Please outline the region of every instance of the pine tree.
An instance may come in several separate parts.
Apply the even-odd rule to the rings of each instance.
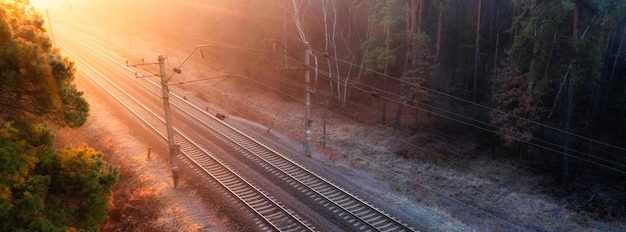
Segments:
[[[106,217],[112,186],[117,178],[117,170],[103,162],[100,153],[86,147],[57,151],[54,147],[53,140],[54,136],[47,124],[52,123],[63,126],[79,127],[86,121],[89,108],[81,93],[72,83],[75,77],[73,63],[63,56],[52,45],[44,30],[42,17],[36,13],[26,0],[0,1],[0,178],[0,231],[97,231],[99,225]]]
[[[389,67],[396,61],[397,56],[392,46],[396,43],[392,29],[393,24],[398,20],[398,0],[385,0],[383,1],[371,0],[365,2],[363,6],[368,8],[369,13],[368,22],[370,35],[367,40],[363,42],[362,47],[365,52],[364,56],[365,63],[369,66],[374,67],[378,70],[382,70],[383,74],[383,91],[388,91],[387,86],[387,76],[389,73]],[[386,120],[387,100],[384,100],[381,120],[384,124]]]
[[[22,120],[39,121],[51,119],[58,124],[73,127],[80,127],[86,120],[89,108],[88,104],[82,97],[82,92],[78,91],[72,83],[75,76],[74,64],[66,58],[61,55],[59,50],[53,47],[50,40],[46,34],[42,17],[31,7],[26,6],[27,1],[0,2],[0,64],[2,68],[0,83],[0,112],[4,113],[3,117],[9,117],[13,120]]]

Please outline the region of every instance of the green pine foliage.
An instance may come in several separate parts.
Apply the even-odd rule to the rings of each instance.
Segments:
[[[35,125],[16,125],[1,120],[0,125],[0,175],[4,178],[0,179],[0,219],[4,224],[0,231],[50,231],[73,229],[91,231],[97,230],[99,225],[106,217],[112,186],[116,182],[118,174],[115,168],[103,162],[101,154],[88,147],[66,148],[58,151],[53,148],[53,134],[47,126],[39,124]]]
[[[88,115],[89,105],[72,83],[75,77],[74,64],[53,47],[44,30],[42,17],[24,1],[17,1],[0,1],[0,211],[1,231],[97,231],[100,225],[106,218],[112,187],[118,178],[117,169],[105,163],[100,153],[86,146],[59,150],[54,149],[54,136],[47,123],[75,128],[84,124]]]
[[[546,1],[518,0],[512,2],[519,11],[508,31],[515,37],[508,51],[507,64],[501,67],[505,72],[513,67],[518,71],[514,73],[500,73],[492,79],[493,89],[491,98],[497,109],[524,118],[562,127],[568,108],[573,108],[573,121],[578,125],[593,125],[589,106],[593,104],[592,100],[598,101],[597,89],[602,88],[602,70],[607,68],[603,61],[607,51],[607,39],[618,24],[624,20],[623,10],[619,7],[624,3],[608,0],[598,1],[594,0],[574,1]],[[533,137],[521,121],[500,118],[503,114],[496,112],[491,112],[491,119],[494,124],[509,128],[504,137],[507,141],[520,135],[510,136],[511,131],[522,133],[525,141]],[[573,106],[567,103],[567,84],[569,79],[573,80],[574,88]],[[525,129],[521,132],[514,128]]]
[[[57,152],[54,162],[54,169],[49,170],[51,178],[51,186],[58,186],[49,190],[49,195],[50,213],[54,216],[49,219],[59,225],[69,225],[76,228],[91,230],[97,230],[98,226],[106,217],[108,210],[108,204],[111,194],[111,188],[118,178],[117,170],[111,166],[103,162],[101,154],[90,148],[84,146],[77,148],[67,148]]]
[[[391,27],[398,21],[399,9],[396,4],[396,0],[384,1],[377,1],[371,0],[357,4],[361,7],[365,7],[368,11],[369,29],[370,34],[367,40],[362,43],[361,47],[365,51],[364,58],[367,64],[379,70],[383,70],[388,65],[395,63],[398,56],[392,48],[398,41],[395,40]]]
[[[2,1],[0,5],[0,66],[2,67],[0,83],[0,111],[3,112],[3,117],[9,117],[13,120],[41,121],[48,120],[54,120],[56,124],[73,127],[80,127],[86,120],[89,108],[88,104],[82,97],[82,92],[78,91],[72,83],[75,71],[74,64],[60,54],[59,50],[54,48],[43,26],[44,22],[41,16],[33,9],[27,6],[27,1],[14,1],[6,2]]]
[[[426,34],[422,33],[415,36],[414,37],[416,49],[416,55],[415,60],[412,60],[412,67],[401,78],[409,83],[410,83],[406,96],[408,104],[413,105],[425,100],[429,97],[430,93],[422,87],[426,81],[430,79],[430,75],[431,67],[429,61],[431,55],[429,47],[430,39]]]

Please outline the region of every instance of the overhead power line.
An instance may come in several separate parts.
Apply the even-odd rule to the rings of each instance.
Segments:
[[[567,135],[596,144],[604,146],[626,153],[626,149],[604,142],[566,131],[549,125],[528,119],[481,104],[466,100],[462,98],[427,87],[421,86],[403,79],[376,71],[333,56],[328,56],[327,53],[312,48],[312,52],[344,64],[361,69],[365,71],[389,78],[400,83],[421,88],[429,92],[475,107],[485,110],[503,114],[513,119],[522,120],[531,124],[558,132],[564,135]],[[446,110],[424,102],[420,102],[419,104],[440,110],[444,113],[450,114],[451,116],[440,114],[436,115],[469,126],[502,136],[507,137],[563,155],[567,155],[580,160],[586,162],[616,171],[623,174],[626,173],[626,164],[622,164],[572,148],[568,149],[573,153],[602,161],[620,168],[612,168],[604,164],[588,160],[580,156],[566,154],[562,151],[536,143],[529,143],[529,141],[523,141],[511,135],[506,135],[498,131],[501,127],[496,126],[488,122],[485,122],[466,115]],[[346,82],[349,88],[362,91],[368,93],[376,94],[381,98],[418,110],[423,110],[416,105],[406,104],[401,95],[373,86],[362,83]],[[213,41],[185,35],[177,32],[168,32],[195,39],[204,43],[211,43],[224,47],[238,49],[253,52],[268,54],[275,53],[274,51],[240,46]],[[326,78],[330,81],[345,81],[347,78],[338,73],[332,77],[316,69],[316,74]],[[557,147],[561,145],[540,139],[534,138],[539,142]],[[303,61],[293,57],[298,57],[293,55],[290,60],[304,65]]]

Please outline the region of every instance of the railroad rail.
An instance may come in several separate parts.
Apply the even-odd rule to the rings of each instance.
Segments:
[[[181,146],[181,154],[179,157],[196,167],[209,177],[242,203],[254,213],[258,216],[259,220],[255,222],[262,230],[269,231],[315,231],[315,229],[310,223],[306,222],[297,215],[293,214],[291,210],[285,208],[268,195],[248,181],[227,165],[205,149],[200,145],[194,142],[175,129],[177,137],[175,136],[176,143]],[[81,70],[90,81],[104,90],[146,126],[158,134],[161,139],[166,140],[165,129],[166,131],[164,120],[135,98],[129,94],[103,74],[83,60],[74,53],[65,47],[59,44],[63,49],[77,60],[81,62],[81,68],[87,68],[97,74],[100,78],[95,78]],[[159,118],[160,123],[151,123],[149,118]]]
[[[190,120],[199,128],[233,148],[241,154],[264,168],[269,173],[273,174],[287,184],[301,192],[303,196],[307,196],[342,218],[358,231],[415,231],[415,229],[379,209],[311,171],[239,130],[228,124],[220,117],[209,114],[204,110],[192,104],[184,97],[171,93],[170,102],[174,108],[178,109],[178,113]],[[151,86],[143,86],[149,91],[160,96],[159,84],[151,80],[146,80]]]
[[[258,164],[269,174],[273,175],[301,193],[301,197],[307,197],[342,219],[355,231],[415,231],[415,229],[320,176],[226,123],[220,118],[209,114],[204,110],[192,104],[186,99],[171,92],[170,103],[182,115],[206,132],[229,146],[248,159]],[[226,189],[258,215],[265,220],[267,225],[273,229],[281,231],[303,231],[316,229],[286,209],[229,167],[211,154],[205,149],[177,131],[176,142],[181,146],[181,150],[186,160],[203,171]],[[146,120],[141,120],[164,138],[165,125],[163,120],[138,101],[134,100],[113,82],[107,79],[110,84],[98,84],[104,89],[112,88],[120,92],[116,93],[107,92],[139,118],[159,118],[160,124],[154,125]],[[140,85],[152,94],[160,96],[160,84],[146,78],[147,82],[139,81]],[[150,115],[142,115],[134,112],[141,109]],[[115,62],[120,63],[101,52],[95,51]],[[126,102],[134,102],[134,107],[127,106]],[[116,95],[123,95],[124,99]]]

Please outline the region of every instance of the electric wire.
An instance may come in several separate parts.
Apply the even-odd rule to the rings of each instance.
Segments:
[[[432,92],[438,93],[451,98],[475,105],[484,107],[488,109],[490,109],[488,107],[464,100],[464,99],[445,94],[438,91],[434,91]],[[464,204],[466,204],[461,201],[458,201],[458,200],[447,196],[432,189],[430,191],[434,192],[439,195],[459,202],[459,203]],[[454,119],[448,116],[444,117],[446,115],[439,115],[441,116],[464,124],[468,124],[462,120]],[[252,51],[265,52],[269,52],[268,51],[259,49],[254,49],[244,48]],[[302,101],[298,98],[294,97],[287,93],[285,93],[281,91],[283,95],[286,95],[299,101]],[[358,89],[362,91],[368,91],[363,88],[359,88],[358,86],[352,86],[350,87]],[[396,102],[397,103],[402,103],[394,99],[389,98],[388,100],[391,100]],[[240,48],[242,47],[235,46],[231,46],[229,47],[236,48]],[[257,111],[262,112],[264,112],[260,109],[257,109]],[[472,205],[467,205],[469,207],[474,208],[476,207],[470,206]],[[337,115],[343,118],[345,118],[345,117],[341,115]],[[370,70],[367,71],[375,72],[376,71]],[[483,211],[483,212],[489,215],[489,213]],[[475,209],[481,211],[483,210],[481,210],[477,208]],[[349,63],[350,64],[356,66],[355,64]],[[261,83],[262,82],[256,81],[257,83]],[[429,189],[427,186],[422,186]],[[300,60],[292,59],[293,60],[299,61]],[[390,93],[391,96],[395,95]],[[422,110],[423,112],[423,109],[419,109],[417,110]],[[327,111],[333,113],[335,112],[329,111]],[[282,121],[286,123],[288,122],[284,121]],[[584,137],[580,136],[582,137],[580,138],[586,138]],[[248,79],[253,80],[249,78],[248,76]],[[598,143],[602,143],[600,142],[598,141]],[[614,148],[618,148],[620,147],[616,147]],[[407,106],[411,107],[410,105]],[[203,40],[206,41],[208,40]],[[376,87],[371,87],[374,88]],[[247,104],[250,105],[252,104]],[[472,125],[474,124],[469,124]]]
[[[469,204],[465,202],[449,196],[421,183],[417,183],[419,186],[428,190],[447,199],[458,203],[473,210],[477,211],[485,215],[493,218],[497,220],[505,223],[519,228],[519,226],[503,219],[488,212]],[[264,86],[289,97],[301,103],[305,102],[299,98],[293,96],[278,89],[276,89],[264,83],[249,77],[244,76],[249,80]],[[317,108],[325,111],[335,115],[345,120],[349,120],[362,126],[368,129],[370,126],[352,120],[344,116],[320,107],[321,106],[315,105],[311,105]],[[441,154],[417,146],[403,139],[400,141],[406,144],[421,151],[441,156]],[[441,157],[451,162],[461,166],[468,169],[473,169],[467,165],[452,158],[446,157],[445,156]],[[407,177],[401,174],[395,172],[389,169],[383,170],[390,173],[394,176],[400,177],[406,181],[410,181]],[[245,102],[245,100],[241,100],[245,104],[251,107],[257,111],[261,112],[271,117],[276,117],[263,112],[263,110],[257,107],[254,107],[253,104]],[[384,132],[377,132],[384,135],[389,136],[394,136]],[[284,120],[279,120],[285,123],[289,124],[291,123]],[[237,98],[231,95],[222,93],[227,96]]]
[[[509,113],[494,109],[484,105],[476,103],[426,87],[421,86],[417,86],[440,95],[468,104],[507,115],[517,119],[527,121],[531,123],[563,133],[594,142],[604,145],[608,144],[571,133],[567,133],[563,130],[517,116]],[[381,94],[382,98],[418,110],[420,110],[416,107],[401,101],[402,97],[397,94],[373,86],[365,85],[365,87],[356,86],[353,82],[351,87],[366,92],[371,92],[365,88],[370,88],[382,93],[398,98],[394,99]],[[471,117],[449,111],[443,110],[445,112],[469,121],[477,122],[478,125],[454,119],[454,121],[489,132],[495,132],[482,126],[493,126],[492,124],[475,119]],[[564,151],[550,148],[534,143],[528,143],[532,145],[538,145],[538,147],[586,162],[613,170],[624,174],[625,171],[592,161],[585,160],[584,158],[569,154]],[[213,41],[197,38],[203,42],[214,43],[224,47],[232,48],[264,53],[271,53],[271,51],[215,42]],[[566,150],[572,152],[615,165],[625,169],[626,165],[611,161],[594,155],[589,154],[570,148]],[[367,68],[358,66],[369,72],[384,76],[393,80],[406,84],[416,86],[415,84],[408,81]],[[353,63],[334,57],[330,57],[337,61],[348,65],[358,67]],[[326,76],[330,82],[336,80],[342,81],[341,76],[337,73],[337,79]],[[508,138],[512,138],[519,141],[517,137],[500,133],[495,133]],[[550,145],[561,146],[550,142],[534,138],[539,141]],[[292,54],[291,54],[290,60],[303,63]],[[616,146],[610,145],[613,148],[621,150],[626,152],[626,149],[620,148]],[[312,49],[312,53],[323,53],[317,50]],[[183,36],[187,36],[176,32],[170,32]],[[450,117],[443,117],[452,120]],[[424,105],[425,103],[419,102]],[[527,141],[522,141],[527,143]]]
[[[363,68],[375,72],[380,75],[384,75],[388,77],[403,83],[404,84],[409,84],[419,88],[423,88],[429,91],[432,91],[440,95],[474,105],[495,112],[505,114],[511,117],[529,122],[536,125],[569,135],[571,135],[579,138],[585,140],[610,147],[626,153],[626,149],[622,148],[589,138],[572,133],[540,123],[517,116],[509,113],[472,102],[429,88],[417,85],[404,80],[381,73],[375,71],[367,68]],[[493,124],[475,119],[471,117],[444,110],[445,112],[450,113],[461,118],[478,123],[478,125],[463,122],[463,124],[487,131],[491,131],[486,128],[480,126],[481,124],[485,126],[494,126]],[[397,103],[402,104],[410,108],[419,109],[416,107],[399,100],[403,98],[396,94],[376,87],[365,85],[366,86],[382,93],[386,93],[388,95],[394,96],[398,99],[394,99],[381,94],[381,98]],[[584,152],[569,148],[568,150],[573,152],[600,160],[617,166],[622,168],[626,168],[626,164],[622,164],[596,156]],[[353,83],[352,87],[365,92],[372,92]],[[561,146],[550,142],[535,138],[536,140],[541,141],[554,146]],[[562,151],[558,151],[551,149],[551,150],[563,155],[569,155]],[[611,169],[624,174],[626,171],[613,168]],[[521,141],[514,136],[507,135],[506,137],[512,138],[518,141]],[[434,108],[434,106],[421,102],[418,104],[427,105]],[[335,80],[341,80],[339,74]],[[333,80],[333,78],[327,76],[329,80]],[[356,64],[351,63],[349,64],[355,66]],[[575,158],[579,158],[580,157],[570,156]],[[606,167],[605,165],[601,165],[602,167]],[[499,135],[503,135],[500,132]]]
[[[563,130],[530,120],[480,104],[476,103],[445,93],[429,88],[421,86],[417,86],[445,97],[488,110],[492,110],[496,112],[504,114],[517,119],[527,121],[534,124],[583,139],[614,148],[626,152],[626,149],[611,145],[572,133],[568,133]],[[369,88],[385,94],[381,94],[381,98],[418,110],[422,110],[414,106],[401,101],[402,97],[395,93],[372,86],[361,84],[366,87],[361,87],[351,82],[350,87],[366,92],[372,92],[365,88]],[[445,118],[473,127],[489,132],[495,132],[480,125],[491,127],[495,125],[478,120],[471,117],[445,110],[441,110],[466,120],[478,123],[478,125],[455,119],[446,116]],[[581,157],[565,153],[565,151],[558,150],[534,143],[523,142],[560,154],[570,157],[602,167],[608,168],[614,171],[624,174],[625,171],[596,162],[587,160]],[[353,63],[335,57],[331,57],[338,62],[361,68],[369,72],[384,76],[393,80],[406,84],[416,86],[415,84],[405,80],[370,69],[366,67],[360,67]],[[251,48],[228,44],[220,43],[204,39],[198,39],[204,42],[214,43],[224,47],[239,49],[264,53],[272,53],[273,51]],[[626,169],[626,165],[611,161],[603,158],[570,148],[569,151],[615,165]],[[337,73],[337,79],[326,76],[330,82],[337,80],[342,81],[341,76]],[[512,138],[519,141],[517,137],[498,132],[497,134],[505,137]],[[534,138],[539,141],[550,145],[561,146],[551,142]],[[302,63],[302,61],[293,56],[290,60]],[[319,50],[311,49],[314,52],[322,54]],[[384,95],[396,97],[396,99]],[[420,102],[423,106],[426,103]],[[443,117],[445,115],[438,115]],[[186,36],[182,34],[180,36]],[[434,107],[432,105],[427,106]]]
[[[348,65],[357,67],[365,70],[394,80],[399,82],[417,87],[422,88],[430,92],[438,94],[448,98],[452,99],[468,104],[482,108],[487,110],[499,113],[505,114],[516,119],[522,120],[547,128],[582,139],[591,141],[595,143],[610,147],[614,149],[617,149],[623,152],[626,152],[626,148],[619,147],[614,145],[583,136],[574,133],[568,132],[562,129],[558,128],[542,123],[525,118],[500,110],[481,104],[470,101],[459,97],[436,90],[428,87],[423,86],[419,86],[406,80],[382,73],[372,69],[355,64],[351,62],[340,59],[335,57],[330,57],[337,61]],[[313,49],[311,50],[318,53],[323,54],[323,52]],[[383,91],[389,94],[394,94],[387,91]]]

